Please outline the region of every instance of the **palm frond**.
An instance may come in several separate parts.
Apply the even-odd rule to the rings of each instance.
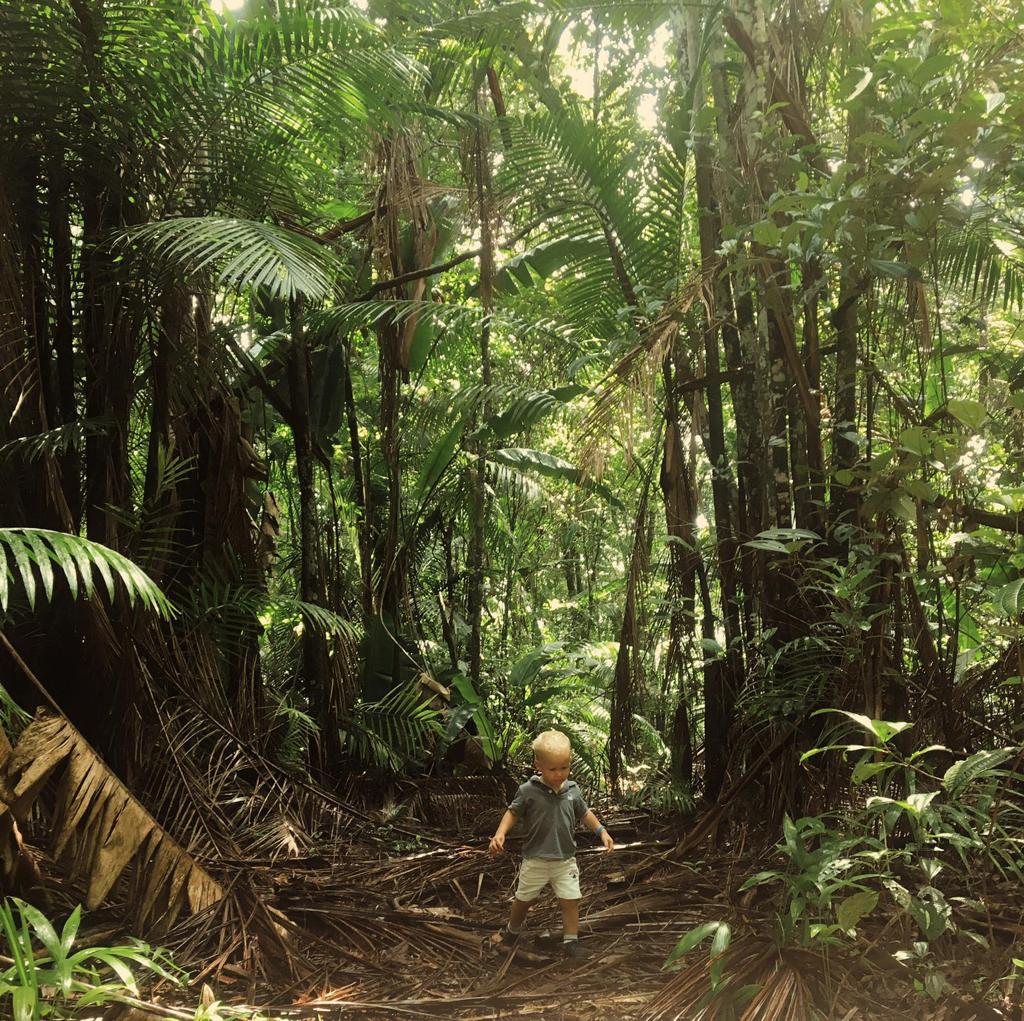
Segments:
[[[359,760],[379,768],[398,771],[408,762],[424,755],[430,742],[440,740],[444,733],[440,711],[424,703],[421,686],[416,682],[410,685],[397,688],[377,702],[357,702],[345,733],[345,746]]]
[[[217,281],[225,285],[264,290],[272,296],[287,300],[302,297],[316,301],[328,297],[345,271],[343,265],[329,248],[287,229],[259,221],[213,217],[181,217],[136,227],[123,237],[145,258],[170,271],[190,276],[206,271],[215,271]]]
[[[1024,241],[1019,233],[986,215],[966,221],[960,228],[944,232],[940,239],[937,256],[941,275],[952,286],[961,288],[988,307],[999,305],[1004,311],[1024,309],[1024,258],[1020,255]]]
[[[102,761],[77,730],[65,718],[42,712],[21,736],[5,762],[4,775],[12,799],[0,809],[22,819],[39,800],[51,776],[60,773],[53,804],[51,832],[55,859],[66,861],[72,873],[88,880],[87,906],[98,907],[130,864],[136,862],[142,881],[137,885],[136,920],[142,928],[155,924],[168,927],[182,910],[199,912],[225,896],[222,888],[155,820]]]
[[[54,566],[60,570],[73,596],[77,596],[80,586],[84,596],[91,598],[95,593],[94,572],[102,578],[108,597],[114,601],[119,581],[133,606],[137,599],[143,607],[167,619],[176,612],[160,589],[144,571],[125,557],[101,544],[67,533],[31,528],[0,529],[0,550],[4,555],[0,578],[0,609],[7,610],[12,577],[19,579],[30,607],[34,607],[40,582],[46,599],[52,599],[55,579]]]
[[[70,451],[82,449],[87,436],[104,434],[110,426],[110,419],[83,419],[64,424],[44,432],[15,438],[0,447],[0,461],[18,458],[27,464],[44,458],[62,455]]]

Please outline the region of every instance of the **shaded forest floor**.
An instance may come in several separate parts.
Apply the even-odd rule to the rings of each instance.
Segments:
[[[771,862],[773,838],[735,822],[677,861],[670,854],[688,824],[670,825],[639,812],[603,805],[603,815],[620,846],[610,855],[581,843],[581,933],[591,957],[571,963],[561,955],[558,905],[547,890],[527,921],[527,934],[515,950],[496,946],[491,939],[505,921],[516,878],[517,853],[488,857],[487,838],[505,804],[503,795],[441,784],[418,789],[409,803],[378,808],[364,823],[363,832],[331,844],[328,853],[241,863],[219,915],[192,918],[162,941],[193,977],[187,991],[160,984],[146,993],[156,1012],[129,1011],[131,1021],[157,1017],[192,1020],[197,1000],[256,1005],[269,1017],[486,1019],[519,1015],[561,1021],[653,1021],[732,1017],[763,1021],[902,1019],[961,1021],[1023,1018],[1020,1003],[992,991],[1013,944],[1024,938],[1024,891],[1006,889],[991,901],[1004,906],[977,921],[995,949],[967,950],[960,940],[934,956],[949,986],[936,1000],[913,986],[916,974],[893,956],[914,938],[897,918],[878,910],[847,950],[778,949],[770,937],[775,906],[764,886],[742,893],[744,879]],[[712,977],[707,941],[686,956],[679,971],[664,971],[665,960],[685,933],[708,921],[728,921],[733,934],[722,972],[734,986],[759,986],[746,1014],[699,1010]],[[94,942],[114,929],[89,934]]]

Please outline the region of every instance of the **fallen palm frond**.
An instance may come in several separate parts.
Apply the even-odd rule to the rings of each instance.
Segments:
[[[100,904],[132,862],[137,866],[139,882],[135,883],[135,917],[140,928],[169,926],[182,911],[200,912],[225,896],[222,887],[156,821],[119,780],[76,729],[65,718],[42,711],[24,732],[2,765],[4,786],[0,817],[24,818],[41,798],[50,778],[59,775],[52,801],[51,826],[54,858],[66,863],[71,875],[87,883],[86,905],[92,908]]]

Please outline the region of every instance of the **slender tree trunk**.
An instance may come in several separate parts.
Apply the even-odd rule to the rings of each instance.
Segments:
[[[353,497],[357,510],[357,532],[360,554],[361,601],[364,620],[368,620],[373,614],[372,570],[373,546],[370,530],[369,503],[363,467],[362,453],[352,379],[352,338],[350,334],[344,339],[343,377],[342,382],[353,475]]]
[[[289,309],[291,344],[288,372],[293,418],[293,435],[299,496],[300,571],[300,591],[303,602],[323,605],[322,573],[319,562],[319,543],[313,456],[313,442],[310,415],[310,394],[307,344],[302,319],[301,301],[293,300]],[[324,745],[324,766],[336,761],[338,739],[326,642],[322,632],[308,625],[304,628],[302,643],[304,676],[311,704],[317,707]]]
[[[481,678],[482,654],[482,619],[486,562],[485,540],[487,519],[486,466],[484,446],[481,442],[473,474],[472,527],[469,562],[470,583],[468,605],[470,620],[469,661],[470,677],[478,692]],[[476,132],[475,191],[481,238],[480,273],[480,294],[484,315],[480,336],[481,380],[485,391],[491,384],[490,345],[490,315],[492,304],[494,265],[490,191],[490,155],[483,129],[478,127]],[[481,407],[481,415],[487,416],[486,398]]]
[[[870,279],[865,272],[864,261],[865,252],[850,252],[841,272],[837,307],[832,314],[832,324],[836,331],[835,399],[833,408],[832,459],[829,500],[830,524],[833,529],[839,524],[856,525],[860,500],[848,474],[860,458],[860,449],[854,438],[857,428],[857,377],[859,334],[859,314],[861,299],[870,286]],[[847,127],[847,162],[853,167],[863,169],[865,154],[860,137],[867,129],[867,110],[862,104],[856,104],[850,111]],[[851,42],[861,46],[869,34],[872,5],[864,1],[859,12],[854,7],[850,13],[855,19]]]
[[[708,456],[712,466],[712,490],[716,540],[719,561],[722,614],[726,640],[727,657],[723,667],[705,674],[705,788],[708,798],[716,798],[724,782],[734,704],[743,672],[739,646],[741,632],[736,565],[739,549],[732,498],[731,474],[726,443],[721,382],[709,382],[707,388]],[[720,246],[720,230],[710,150],[704,135],[694,136],[695,182],[698,207],[698,231],[703,272],[714,280],[715,309],[701,324],[706,375],[720,375],[722,366],[718,321],[727,317],[729,291],[717,273],[717,251]],[[680,57],[692,74],[696,72],[699,27],[695,10],[688,7],[686,27],[680,26]],[[742,369],[737,332],[722,326],[722,332],[733,352],[730,369]],[[760,462],[752,459],[745,465],[741,448],[741,466],[750,485],[759,490],[756,471]],[[694,119],[704,104],[704,90],[698,87],[694,95]],[[742,418],[734,396],[738,435]],[[741,382],[733,394],[748,396]],[[747,506],[753,506],[748,489]],[[753,500],[760,502],[763,495],[757,494]],[[746,309],[745,301],[735,307]]]
[[[649,480],[645,487],[636,513],[626,585],[626,595],[614,672],[610,714],[610,731],[608,751],[609,780],[613,790],[619,790],[622,767],[633,748],[633,727],[634,697],[641,654],[638,623],[638,595],[648,558],[647,539],[647,512],[649,496]]]
[[[667,597],[670,604],[669,641],[665,658],[666,690],[670,690],[674,680],[677,691],[677,704],[670,735],[673,774],[688,785],[692,778],[692,737],[690,732],[685,685],[685,650],[688,638],[692,638],[694,619],[696,552],[695,547],[696,489],[694,480],[690,475],[680,427],[680,402],[676,390],[671,351],[663,362],[666,426],[661,478],[669,543],[668,588]]]

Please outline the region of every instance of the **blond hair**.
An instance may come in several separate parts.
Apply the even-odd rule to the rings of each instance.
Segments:
[[[555,730],[547,730],[538,735],[531,744],[535,756],[542,756],[550,758],[568,756],[571,752],[571,743],[569,738],[562,732]]]

